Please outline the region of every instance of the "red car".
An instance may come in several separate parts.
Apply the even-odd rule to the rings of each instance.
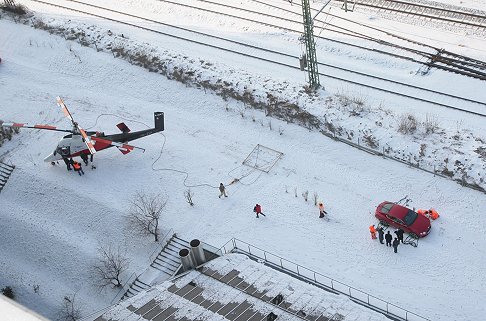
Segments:
[[[400,205],[386,201],[378,205],[374,216],[379,220],[381,224],[388,226],[389,225],[402,229],[413,236],[424,237],[429,234],[431,227],[430,221],[427,217],[418,214],[412,210]]]

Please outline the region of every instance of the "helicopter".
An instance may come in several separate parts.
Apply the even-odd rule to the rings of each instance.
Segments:
[[[46,157],[43,161],[52,163],[59,160],[63,160],[68,165],[68,159],[78,156],[85,155],[93,155],[97,152],[112,147],[117,147],[124,155],[136,149],[145,150],[145,149],[127,144],[128,142],[159,132],[164,130],[164,112],[154,112],[154,128],[132,132],[124,122],[120,123],[116,125],[122,133],[106,135],[102,132],[96,131],[86,131],[75,122],[70,112],[61,97],[57,97],[57,104],[72,123],[72,129],[62,129],[49,125],[41,125],[37,124],[32,126],[26,123],[4,122],[0,126],[7,127],[27,128],[65,132],[69,133],[62,138],[53,152]]]

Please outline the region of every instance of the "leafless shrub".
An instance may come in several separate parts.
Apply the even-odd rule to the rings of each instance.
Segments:
[[[363,140],[366,144],[368,146],[375,149],[379,146],[379,143],[377,139],[371,134],[364,134],[363,136]]]
[[[254,123],[256,120],[254,115],[252,115],[251,118]]]
[[[273,130],[272,125],[272,123],[270,119],[268,122],[269,129],[272,130]]]
[[[98,262],[93,266],[95,277],[96,284],[101,290],[108,286],[120,287],[122,286],[121,279],[121,274],[128,269],[129,261],[121,250],[119,246],[115,249],[113,245],[110,244],[106,246],[101,246],[98,250],[99,255]]]
[[[414,115],[410,114],[404,114],[406,115],[402,115],[400,119],[398,131],[403,134],[413,134],[417,129],[417,124],[418,124],[417,120]]]
[[[285,192],[288,193],[288,187],[289,186],[285,185]]]
[[[194,192],[189,189],[184,192],[184,196],[186,200],[186,201],[190,206],[194,206],[194,204],[192,200],[194,193]]]
[[[438,124],[438,120],[436,115],[434,115],[427,113],[426,116],[426,118],[424,122],[425,131],[427,134],[434,133],[436,132],[439,127]]]
[[[459,120],[457,121],[456,122],[456,131],[459,132],[462,130],[463,124],[463,120]]]
[[[318,206],[317,205],[318,201],[318,196],[317,192],[314,192],[313,195],[314,205]]]
[[[297,191],[297,187],[294,187],[294,194],[297,199],[298,196]]]
[[[167,203],[167,199],[162,199],[160,195],[148,195],[138,192],[132,201],[130,201],[131,207],[129,213],[126,217],[131,227],[137,232],[142,235],[153,235],[157,243],[159,235],[159,230],[158,228],[160,216]]]
[[[1,8],[6,11],[12,12],[18,15],[25,15],[27,12],[27,10],[25,6],[20,4],[15,3],[15,1],[13,0],[4,0],[4,4],[0,6],[0,8]]]
[[[75,321],[80,320],[82,316],[81,314],[81,310],[76,302],[76,293],[71,296],[68,295],[64,296],[64,298],[62,306],[59,315],[60,315],[58,319],[60,321]]]
[[[278,132],[279,130],[279,135],[283,135],[284,131],[284,128],[280,126],[279,127]]]
[[[303,192],[302,195],[305,201],[307,202],[308,200],[309,191],[307,190]]]
[[[425,156],[426,146],[428,145],[424,144],[421,144],[419,154],[422,158],[423,157]]]
[[[245,118],[245,110],[244,109],[240,109],[239,112],[240,116],[243,118]]]

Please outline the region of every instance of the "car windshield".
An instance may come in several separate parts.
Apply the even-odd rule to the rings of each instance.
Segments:
[[[392,208],[394,204],[392,203],[387,203],[382,206],[381,212],[385,214],[388,214],[391,209]]]
[[[409,226],[413,224],[416,219],[418,215],[418,214],[411,210],[408,211],[408,212],[403,219],[403,220],[407,226]]]

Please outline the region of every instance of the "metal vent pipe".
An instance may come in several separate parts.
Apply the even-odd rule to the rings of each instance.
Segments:
[[[202,244],[198,239],[193,239],[190,243],[191,248],[195,258],[195,262],[196,266],[198,266],[206,262],[206,260]]]
[[[179,251],[179,256],[181,260],[184,271],[187,271],[193,269],[195,266],[189,249],[186,249],[184,248]]]

